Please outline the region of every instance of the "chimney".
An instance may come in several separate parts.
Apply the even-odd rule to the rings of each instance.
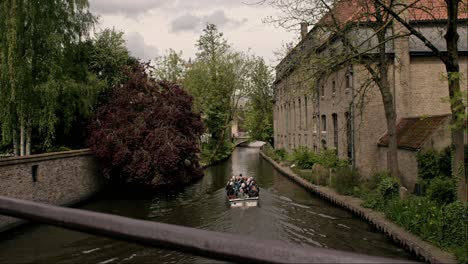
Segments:
[[[301,29],[301,40],[305,38],[308,32],[308,23],[304,22],[302,22],[300,23]]]

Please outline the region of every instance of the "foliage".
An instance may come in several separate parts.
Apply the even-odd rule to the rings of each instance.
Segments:
[[[452,178],[442,177],[436,177],[430,181],[426,193],[427,197],[433,201],[442,204],[448,204],[454,202],[456,199],[456,182]]]
[[[419,177],[423,179],[428,180],[432,179],[440,175],[439,156],[437,152],[433,150],[431,150],[423,154],[418,154],[417,156]]]
[[[359,187],[361,179],[359,172],[355,169],[347,167],[341,167],[336,170],[336,175],[332,179],[331,186],[336,189],[339,194],[346,195],[352,195],[359,192]]]
[[[304,146],[300,146],[294,150],[291,154],[287,156],[287,159],[298,166],[299,168],[304,169],[311,169],[314,164],[319,164],[326,168],[340,168],[348,166],[348,161],[346,160],[339,159],[334,150],[322,150],[319,152],[315,152]]]
[[[187,69],[188,63],[186,63],[182,57],[182,52],[177,52],[172,49],[168,50],[165,55],[157,57],[155,61],[156,65],[152,73],[154,78],[158,80],[164,80],[176,83],[181,83],[184,77],[185,73]]]
[[[325,149],[320,151],[317,155],[316,160],[317,163],[322,165],[327,168],[337,168],[344,167],[348,165],[348,161],[346,160],[339,159],[339,158],[336,153],[335,150],[329,150]]]
[[[371,208],[380,209],[384,208],[389,200],[398,197],[399,193],[399,185],[396,179],[391,176],[388,172],[378,172],[373,175],[362,187],[363,191],[364,192],[360,194],[363,196],[364,200],[363,206]]]
[[[288,159],[302,169],[311,169],[314,164],[316,161],[316,156],[314,152],[306,147],[302,146],[298,147],[298,148],[294,149],[290,156],[289,155]]]
[[[67,56],[66,51],[85,38],[96,19],[89,11],[88,1],[54,1],[49,0],[40,2],[34,1],[3,1],[0,5],[0,65],[0,121],[2,128],[2,141],[11,142],[16,155],[25,155],[30,145],[31,138],[39,133],[44,135],[44,140],[46,146],[55,133],[54,129],[57,121],[56,110],[53,106],[57,106],[56,97],[51,95],[57,94],[57,88],[56,83],[63,80],[70,82],[63,70],[69,67],[65,64]],[[24,133],[25,137],[20,138],[19,133]]]
[[[165,185],[191,182],[195,178],[201,177],[202,173],[198,160],[198,138],[204,130],[199,115],[192,112],[193,99],[178,85],[166,82],[157,82],[149,78],[146,74],[147,67],[135,66],[127,74],[128,81],[122,86],[114,88],[108,101],[97,109],[90,126],[90,135],[89,144],[96,156],[102,163],[104,175],[114,180],[121,182],[133,183],[153,188]]]
[[[106,81],[109,88],[121,83],[124,76],[122,72],[124,66],[128,64],[131,59],[128,51],[125,45],[125,41],[123,37],[124,33],[121,31],[117,31],[113,29],[104,29],[104,30],[96,34],[91,51],[91,70],[95,73],[102,79]]]
[[[281,148],[277,149],[274,150],[275,155],[280,159],[278,160],[285,160],[287,158],[288,154],[286,150]]]
[[[225,153],[232,150],[229,143],[230,139],[230,124],[238,108],[239,101],[245,93],[247,86],[247,72],[250,68],[250,62],[244,54],[235,52],[229,46],[223,36],[223,33],[219,32],[216,26],[212,24],[208,24],[197,42],[197,46],[199,51],[196,58],[187,71],[184,78],[183,83],[189,93],[194,97],[195,110],[201,113],[205,127],[209,136],[208,144],[205,149],[212,153],[208,160],[214,161]]]
[[[385,212],[386,217],[400,225],[409,231],[420,236],[424,239],[433,243],[436,245],[454,252],[462,263],[466,263],[468,252],[467,248],[468,234],[468,205],[458,202],[451,203],[447,205],[440,205],[434,201],[427,197],[422,197],[412,196],[405,200],[395,199],[388,202],[386,207],[381,209]]]
[[[252,84],[252,86],[248,94],[249,104],[248,102],[246,113],[246,128],[249,133],[249,137],[253,140],[258,140],[273,143],[273,99],[272,74],[271,69],[267,66],[262,58],[255,58],[253,61],[253,69],[250,73],[250,77]]]

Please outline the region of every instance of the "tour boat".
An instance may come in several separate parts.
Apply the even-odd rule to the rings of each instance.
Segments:
[[[228,197],[229,202],[231,207],[253,207],[258,206],[258,202],[259,198],[258,196],[256,197],[241,198],[229,199]]]

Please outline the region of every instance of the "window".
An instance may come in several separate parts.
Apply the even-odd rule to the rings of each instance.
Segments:
[[[326,132],[327,131],[326,116],[324,115],[323,114],[321,118],[322,132]]]
[[[349,73],[347,74],[346,75],[346,93],[348,93],[348,92],[353,86],[353,80],[352,75],[353,74]]]
[[[38,170],[38,165],[33,165],[32,168],[32,180],[33,182],[37,182]]]
[[[305,130],[309,129],[308,128],[308,113],[307,100],[307,96],[305,96],[304,100],[305,118]]]
[[[317,131],[317,120],[315,116],[313,118],[313,133],[316,133]]]
[[[332,116],[333,121],[333,125],[334,141],[334,145],[336,153],[337,155],[338,153],[338,120],[337,115],[335,112]]]
[[[291,113],[292,115],[292,127],[294,133],[295,131],[297,126],[296,119],[296,103],[294,100]]]
[[[335,96],[336,92],[336,82],[334,81],[332,81],[332,95]]]
[[[352,133],[351,120],[350,116],[348,112],[345,113],[346,124],[346,128],[347,146],[347,154],[348,160],[352,160]]]
[[[298,99],[298,103],[299,117],[299,128],[301,131],[302,127],[302,110],[301,103],[301,99]]]
[[[323,98],[325,95],[325,87],[323,84],[321,87],[321,92],[320,93]]]

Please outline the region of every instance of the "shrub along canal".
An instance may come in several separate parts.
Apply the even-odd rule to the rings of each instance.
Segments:
[[[158,195],[150,199],[132,199],[127,195],[107,192],[79,207],[84,209],[167,223],[270,239],[280,240],[289,242],[401,259],[411,259],[408,254],[383,235],[374,231],[370,225],[354,216],[350,213],[316,197],[276,171],[270,164],[259,156],[259,150],[252,148],[237,148],[229,160],[206,169],[204,178],[195,184],[180,190]],[[0,239],[0,263],[145,263],[206,263],[215,261],[180,253],[150,248],[123,242],[49,226],[35,225],[19,228],[3,235]],[[226,201],[224,187],[230,175],[240,173],[255,177],[261,189],[259,207],[247,208],[230,208]]]

